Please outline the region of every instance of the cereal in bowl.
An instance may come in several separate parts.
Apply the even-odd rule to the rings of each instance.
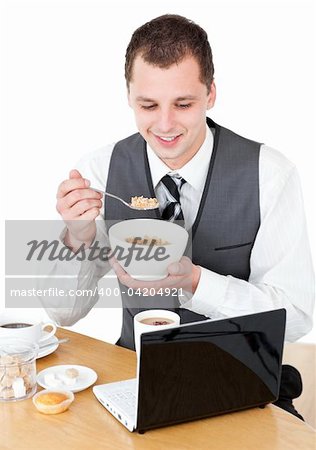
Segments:
[[[143,238],[141,237],[130,237],[126,238],[126,242],[133,244],[144,245],[150,245],[161,246],[170,244],[171,243],[163,239],[159,238],[155,236],[151,237],[147,235],[146,234]]]

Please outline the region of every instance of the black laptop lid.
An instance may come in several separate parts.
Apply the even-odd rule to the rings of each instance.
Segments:
[[[206,320],[169,329],[142,334],[141,339],[141,355],[139,373],[139,381],[137,427],[140,431],[172,424],[266,404],[278,398],[282,359],[286,313],[285,309],[272,311],[215,321]]]

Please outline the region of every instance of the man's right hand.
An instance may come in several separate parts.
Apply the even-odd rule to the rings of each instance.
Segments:
[[[59,187],[57,193],[57,200],[56,209],[63,219],[68,229],[65,238],[65,244],[75,251],[83,244],[87,248],[95,238],[96,230],[95,218],[100,214],[100,210],[102,206],[102,194],[95,191],[89,188],[90,184],[88,180],[84,179],[78,170],[72,170],[69,175],[69,179],[62,182]]]

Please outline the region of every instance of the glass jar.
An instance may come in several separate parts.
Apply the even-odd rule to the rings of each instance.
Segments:
[[[6,337],[0,339],[0,401],[13,401],[22,400],[30,397],[35,393],[37,388],[36,379],[36,359],[39,348],[37,344],[25,340],[12,338],[4,338]]]

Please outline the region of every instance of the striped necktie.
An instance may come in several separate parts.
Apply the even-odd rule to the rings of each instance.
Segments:
[[[173,222],[176,220],[184,220],[183,212],[182,211],[180,201],[180,191],[183,185],[186,181],[178,175],[165,175],[161,180],[162,186],[166,195],[167,200],[166,205],[162,213],[162,219]]]

